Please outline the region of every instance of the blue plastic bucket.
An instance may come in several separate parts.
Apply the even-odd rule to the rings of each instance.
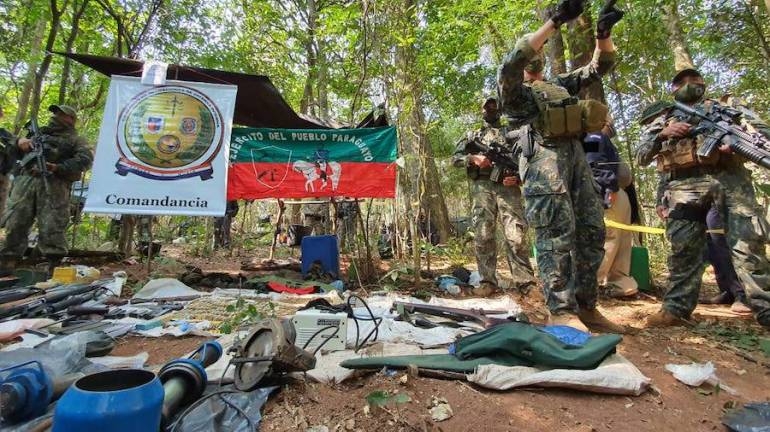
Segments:
[[[139,369],[125,369],[96,373],[79,379],[66,391],[57,404],[53,420],[53,432],[82,432],[87,431],[110,432],[140,432],[159,431],[164,393],[163,387],[154,373]]]

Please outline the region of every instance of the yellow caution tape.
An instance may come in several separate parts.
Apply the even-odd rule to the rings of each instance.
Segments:
[[[623,230],[628,231],[638,232],[652,234],[664,234],[665,230],[661,228],[657,228],[649,227],[638,225],[629,225],[610,220],[605,218],[604,221],[606,226],[610,228],[614,228]]]
[[[656,228],[638,225],[629,225],[610,220],[605,218],[604,221],[606,226],[610,228],[621,229],[621,230],[637,232],[652,234],[665,234],[665,229],[661,228]],[[716,229],[712,230],[706,230],[707,233],[721,234],[725,234],[724,229]]]

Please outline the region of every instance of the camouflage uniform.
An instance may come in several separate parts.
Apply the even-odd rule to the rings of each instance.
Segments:
[[[328,233],[329,209],[329,205],[328,201],[323,203],[307,203],[302,205],[302,212],[304,221],[304,225],[311,228],[311,235],[317,236],[326,234]]]
[[[31,163],[15,178],[3,217],[2,224],[6,229],[6,239],[0,251],[0,255],[5,259],[13,259],[20,258],[26,250],[29,232],[36,218],[39,229],[39,237],[38,248],[43,255],[49,257],[61,257],[67,253],[65,231],[69,220],[70,186],[74,178],[90,167],[93,157],[84,138],[79,136],[73,127],[67,126],[53,119],[48,125],[40,129],[45,148],[46,161],[57,165],[57,171],[47,178],[48,190],[46,191],[43,178],[31,169]]]
[[[727,215],[727,239],[732,251],[733,263],[740,280],[744,286],[748,300],[758,322],[764,326],[770,326],[770,266],[765,251],[770,233],[767,222],[757,202],[750,172],[744,165],[745,159],[735,154],[722,154],[715,175],[726,191],[725,198]],[[743,123],[770,140],[770,128],[765,124],[752,112],[742,105],[740,100],[723,97],[722,101],[743,111]]]
[[[472,222],[475,238],[475,253],[481,281],[497,286],[496,270],[497,266],[497,252],[496,231],[498,214],[502,223],[506,246],[506,253],[511,264],[514,283],[519,284],[530,283],[533,279],[533,272],[529,263],[529,248],[526,237],[527,225],[523,215],[521,191],[519,186],[505,186],[501,183],[490,180],[491,167],[481,168],[469,164],[466,145],[476,139],[487,145],[492,142],[496,142],[509,149],[516,144],[505,137],[508,129],[498,124],[485,123],[480,130],[468,132],[465,137],[458,142],[452,161],[454,167],[467,167],[472,201]]]
[[[539,275],[543,283],[547,305],[552,313],[568,312],[572,313],[591,312],[595,310],[597,290],[596,273],[603,259],[605,231],[603,219],[603,207],[578,137],[554,138],[543,138],[538,121],[541,115],[539,95],[531,86],[538,83],[524,83],[523,72],[526,66],[539,55],[532,49],[526,38],[521,38],[498,71],[498,83],[504,112],[513,124],[532,124],[532,137],[536,143],[532,155],[522,154],[520,168],[522,175],[526,219],[534,230]],[[602,75],[609,71],[615,62],[615,53],[602,51],[593,62],[572,72],[558,76],[549,82],[574,96],[582,89],[600,80]]]
[[[659,193],[661,204],[669,210],[666,222],[666,235],[671,245],[671,251],[668,257],[668,289],[664,298],[663,309],[678,318],[688,318],[697,305],[705,263],[704,260],[707,246],[706,227],[706,215],[712,206],[720,210],[724,208],[724,191],[721,184],[713,176],[714,168],[703,164],[687,168],[672,169],[662,174]],[[648,165],[660,155],[663,142],[658,139],[658,135],[671,119],[672,113],[666,113],[659,116],[643,129],[640,143],[636,151],[637,162],[642,166]],[[669,145],[684,140],[691,140],[696,138],[671,138]]]

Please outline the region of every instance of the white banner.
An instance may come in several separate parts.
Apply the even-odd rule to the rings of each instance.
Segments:
[[[88,196],[84,211],[96,213],[223,216],[225,211],[229,145],[237,86],[170,80],[161,86],[143,85],[137,77],[112,76],[98,142]]]

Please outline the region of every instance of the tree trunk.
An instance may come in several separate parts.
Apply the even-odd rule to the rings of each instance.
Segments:
[[[589,13],[584,13],[576,20],[568,24],[567,38],[571,57],[571,66],[573,70],[586,65],[592,61],[595,49],[595,43],[594,26]],[[600,101],[606,104],[605,92],[601,81],[597,81],[579,93],[580,99],[592,99]]]
[[[18,104],[18,108],[14,122],[14,132],[18,133],[27,119],[30,101],[35,82],[37,66],[34,62],[40,58],[43,35],[46,23],[45,20],[39,20],[35,25],[35,31],[32,33],[34,36],[30,45],[30,63],[27,64],[28,70],[21,90],[19,94]]]
[[[422,102],[423,91],[416,63],[416,47],[414,43],[398,44],[396,51],[397,74],[401,93],[397,99],[398,106],[401,112],[399,117],[400,135],[406,150],[417,157],[416,163],[418,175],[411,178],[417,180],[417,197],[413,197],[411,201],[417,201],[423,214],[431,217],[429,224],[435,227],[442,242],[447,240],[451,233],[451,226],[439,179],[438,171],[434,162],[432,149],[427,138]],[[405,35],[418,28],[416,6],[416,0],[404,0],[403,7],[402,28],[398,30]]]
[[[45,55],[36,73],[33,89],[32,100],[32,104],[30,112],[32,118],[37,117],[41,102],[42,90],[43,84],[52,60],[52,53],[59,28],[62,14],[67,5],[67,1],[64,2],[62,9],[58,8],[57,0],[50,0],[51,16],[51,20],[50,27],[45,47]]]
[[[682,29],[681,21],[679,17],[677,4],[676,0],[664,2],[662,18],[667,30],[669,47],[674,54],[674,66],[676,71],[695,67],[687,44],[685,35]]]
[[[317,67],[318,71],[316,84],[318,101],[319,115],[323,120],[329,120],[328,87],[327,60],[325,54],[325,50],[326,44],[322,37],[316,41],[317,51]]]
[[[770,61],[770,44],[761,24],[762,16],[758,17],[756,16],[760,14],[759,7],[752,7],[750,3],[746,2],[744,10],[745,18],[750,24],[760,43],[761,51],[765,60],[766,66]],[[770,0],[766,0],[766,4],[770,4]]]
[[[79,7],[76,1],[72,3],[73,9],[73,17],[71,30],[66,42],[65,51],[67,53],[71,53],[75,41],[79,32],[79,23],[89,1],[90,0],[83,0],[82,4]],[[69,83],[71,64],[72,60],[68,57],[65,57],[62,70],[59,90],[58,103],[62,105],[66,103],[67,88]]]
[[[561,27],[556,29],[555,33],[549,39],[544,48],[550,70],[551,75],[561,74],[567,72],[567,68],[565,56],[565,52],[564,39],[562,33]],[[541,6],[541,2],[538,2],[538,15],[543,22],[547,21],[552,14],[551,8],[544,8]]]
[[[307,74],[302,98],[300,102],[300,108],[301,112],[315,116],[319,115],[317,109],[319,105],[316,97],[317,93],[316,88],[318,85],[318,46],[316,38],[317,26],[317,12],[315,0],[307,0],[305,13],[307,17],[307,39],[305,42],[305,46],[307,66]],[[298,7],[304,6],[298,3]]]

